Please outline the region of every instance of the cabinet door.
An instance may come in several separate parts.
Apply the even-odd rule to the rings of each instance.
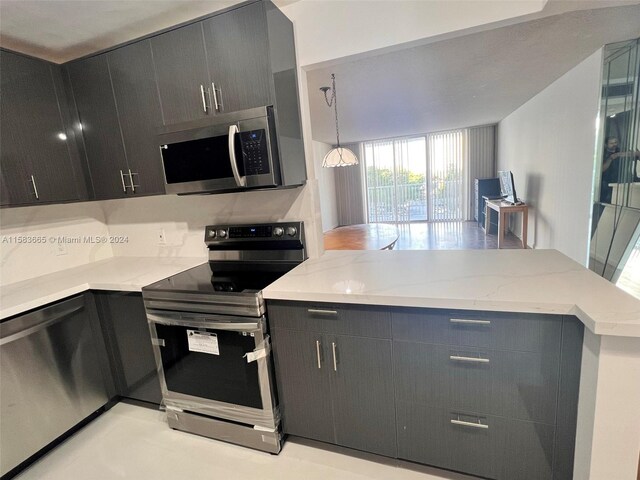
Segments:
[[[32,203],[74,200],[79,199],[74,169],[72,165],[66,138],[66,129],[63,123],[53,76],[57,67],[47,62],[3,51],[0,54],[2,75],[1,80],[1,123],[0,127],[2,148],[1,152],[2,174],[2,203],[15,205]]]
[[[210,99],[208,94],[209,80],[201,23],[196,23],[157,36],[151,39],[154,62],[160,97],[164,124],[169,125],[186,121],[204,118],[211,114]]]
[[[332,336],[329,343],[331,376],[336,442],[341,445],[392,457],[396,457],[395,415],[394,394],[392,371],[391,341],[387,340],[344,336]]]
[[[137,293],[96,293],[103,330],[107,343],[118,394],[125,397],[157,404],[161,402],[162,397],[155,359],[152,347],[150,334],[143,302],[141,295]]]
[[[118,198],[126,195],[124,172],[128,173],[126,159],[113,91],[110,79],[106,55],[100,55],[71,63],[67,67],[81,124],[87,160],[92,181],[95,198],[100,199]]]
[[[217,90],[217,98],[220,104],[219,111],[229,112],[273,104],[272,95],[272,80],[269,56],[269,45],[265,7],[261,1],[213,17],[203,22],[204,34],[210,77]]]
[[[290,434],[327,442],[335,443],[330,385],[329,380],[330,359],[324,337],[317,334],[281,329],[272,329],[272,335],[279,403],[282,414],[284,432]]]
[[[128,167],[132,170],[134,186],[132,193],[146,195],[164,193],[164,182],[159,147],[156,141],[158,127],[162,126],[162,115],[155,77],[150,41],[145,40],[114,50],[108,54],[109,67],[126,154]]]

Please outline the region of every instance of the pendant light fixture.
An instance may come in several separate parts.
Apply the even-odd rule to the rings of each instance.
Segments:
[[[332,87],[320,87],[320,89],[324,94],[326,103],[329,107],[333,106],[335,111],[335,118],[337,142],[336,147],[330,150],[324,157],[322,165],[324,167],[336,167],[356,165],[359,163],[357,156],[349,149],[340,146],[337,105],[335,81],[335,74],[331,74],[332,83]],[[327,91],[331,91],[331,96],[327,95]]]

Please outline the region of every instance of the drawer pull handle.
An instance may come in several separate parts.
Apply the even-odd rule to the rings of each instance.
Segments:
[[[313,309],[307,309],[308,313],[311,314],[321,315],[336,316],[338,315],[338,312],[335,310],[314,309]]]
[[[486,424],[481,424],[479,418],[477,423],[464,421],[457,419],[452,419],[450,420],[451,424],[460,425],[460,426],[476,428],[484,429],[488,429],[490,427]]]
[[[449,321],[454,324],[478,325],[490,325],[492,321],[488,320],[480,320],[466,319],[450,318]]]
[[[490,363],[490,359],[486,358],[478,357],[468,357],[464,356],[450,355],[449,359],[456,361],[466,362],[479,363]]]
[[[337,366],[336,347],[336,343],[332,341],[333,362],[333,367],[335,372],[337,372]]]
[[[318,369],[321,369],[321,360],[320,345],[320,341],[316,340],[316,345],[317,361],[317,365]]]

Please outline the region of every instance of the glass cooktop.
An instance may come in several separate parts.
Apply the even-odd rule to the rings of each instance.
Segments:
[[[257,267],[246,268],[241,271],[237,269],[229,270],[214,268],[208,263],[206,263],[152,284],[143,288],[146,290],[194,293],[255,293],[263,289],[283,275],[286,271]]]

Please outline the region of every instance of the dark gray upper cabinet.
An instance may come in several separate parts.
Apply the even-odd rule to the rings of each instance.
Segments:
[[[213,17],[204,21],[203,26],[208,65],[212,84],[210,86],[213,97],[215,85],[214,109],[218,100],[218,112],[229,112],[273,104],[273,85],[269,52],[267,21],[264,2],[257,2]]]
[[[78,184],[82,179],[74,164],[68,138],[70,134],[63,120],[63,110],[66,106],[66,98],[61,88],[60,67],[47,62],[2,50],[0,54],[1,66],[1,126],[2,205],[21,205],[78,200],[81,196]]]
[[[100,55],[69,63],[67,67],[80,122],[82,126],[82,136],[93,187],[94,199],[106,199],[124,197],[127,192],[128,169],[113,91],[106,55]]]
[[[210,92],[209,88],[210,82],[208,70],[201,23],[195,23],[151,38],[151,43],[162,109],[163,123],[167,125],[204,118],[212,114]]]
[[[128,168],[129,193],[147,195],[165,193],[164,182],[159,146],[156,141],[157,130],[162,124],[162,116],[159,97],[156,85],[153,60],[150,41],[144,40],[115,50],[109,53],[107,57],[126,157]]]

